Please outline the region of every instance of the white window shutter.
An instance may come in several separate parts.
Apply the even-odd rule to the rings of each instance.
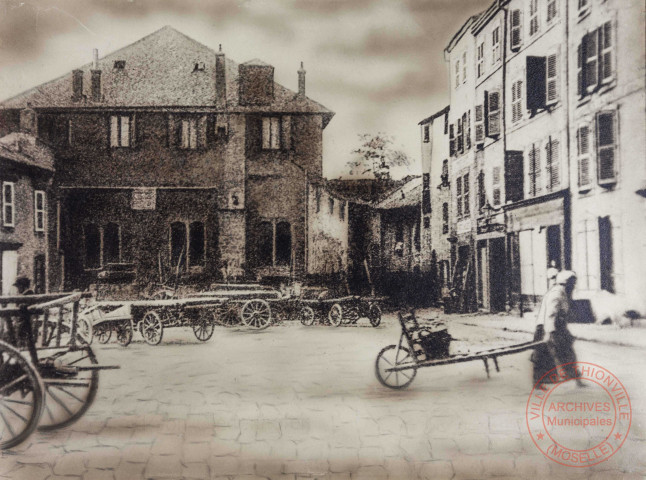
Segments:
[[[557,103],[559,95],[558,74],[558,54],[555,53],[548,56],[546,60],[546,105]]]
[[[262,117],[262,149],[269,149],[271,146],[271,117]]]

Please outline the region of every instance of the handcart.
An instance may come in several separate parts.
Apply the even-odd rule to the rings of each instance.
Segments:
[[[533,349],[542,344],[542,341],[530,342],[467,353],[450,355],[448,351],[448,342],[450,338],[444,328],[436,331],[420,326],[413,312],[398,312],[398,316],[402,329],[398,345],[389,345],[382,349],[377,356],[375,364],[375,371],[377,378],[382,385],[394,389],[402,389],[407,387],[411,384],[420,368],[431,367],[479,360],[483,361],[488,378],[489,376],[489,360],[493,361],[496,371],[499,371],[498,357],[514,354]]]
[[[24,441],[36,428],[46,431],[67,426],[78,420],[89,408],[96,396],[99,370],[118,368],[118,366],[99,365],[92,349],[78,330],[79,301],[87,294],[75,293],[0,297],[0,319],[3,326],[2,338],[0,342],[0,449],[10,448]],[[40,328],[34,331],[33,324],[38,324]],[[66,319],[67,312],[71,312],[71,319]]]

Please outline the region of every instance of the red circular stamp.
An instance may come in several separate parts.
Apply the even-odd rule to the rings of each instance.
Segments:
[[[535,445],[545,456],[562,465],[574,467],[589,467],[600,463],[611,457],[625,442],[631,425],[632,413],[630,398],[625,388],[618,378],[608,370],[598,365],[585,362],[576,362],[569,364],[560,365],[547,373],[538,381],[532,390],[526,406],[526,422],[529,433]],[[577,379],[582,384],[583,388],[577,385]]]

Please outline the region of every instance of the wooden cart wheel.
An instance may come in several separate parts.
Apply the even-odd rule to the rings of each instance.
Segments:
[[[370,322],[373,327],[378,327],[381,322],[382,311],[378,304],[372,302],[369,306],[368,317]]]
[[[115,327],[116,337],[117,342],[122,346],[126,347],[131,343],[133,336],[133,328],[131,320],[127,320],[118,323]]]
[[[156,345],[161,342],[163,335],[163,326],[159,314],[155,311],[152,310],[145,313],[141,322],[140,330],[145,342],[151,345]]]
[[[265,300],[259,299],[253,299],[245,302],[241,308],[240,315],[242,322],[249,327],[257,329],[263,329],[268,327],[271,322],[271,309],[269,305]]]
[[[213,309],[211,313],[213,322],[226,327],[232,327],[238,325],[240,321],[240,318],[238,312],[238,308],[233,304],[227,303],[221,307]]]
[[[328,316],[329,321],[331,325],[337,327],[341,325],[343,318],[343,311],[342,306],[338,303],[334,303],[330,309]]]
[[[381,384],[389,388],[396,389],[402,389],[408,387],[412,382],[415,377],[417,372],[416,368],[412,367],[410,369],[398,371],[388,371],[388,369],[404,364],[414,364],[415,361],[408,348],[402,346],[397,351],[397,345],[390,345],[381,350],[377,357],[375,365],[375,372],[378,379]]]
[[[11,345],[0,340],[0,449],[6,449],[17,445],[24,441],[36,428],[44,405],[44,394],[45,388],[41,379],[34,367],[20,351]]]
[[[91,345],[93,338],[93,334],[94,334],[92,325],[90,321],[86,318],[78,318],[78,334],[83,340],[83,344]]]
[[[105,323],[94,326],[94,334],[98,342],[102,344],[106,344],[110,340],[112,333],[112,329]]]
[[[206,312],[203,312],[193,319],[192,326],[195,335],[197,339],[204,342],[208,340],[212,337],[214,330],[215,326],[212,317],[208,316]]]
[[[360,317],[359,310],[355,305],[350,307],[342,308],[342,323],[345,324],[356,324],[356,323]]]
[[[300,319],[301,323],[305,326],[309,326],[313,325],[315,319],[315,315],[314,311],[311,307],[306,305],[301,308],[299,314]]]
[[[38,430],[47,431],[65,427],[73,423],[83,416],[93,402],[97,393],[99,377],[99,370],[85,370],[81,368],[98,364],[90,345],[77,349],[64,351],[42,360],[39,369],[46,387],[46,399],[44,409],[39,423]]]

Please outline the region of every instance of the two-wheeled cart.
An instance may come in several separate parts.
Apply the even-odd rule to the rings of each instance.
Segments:
[[[490,373],[488,360],[492,360],[497,372],[499,369],[497,357],[514,354],[534,349],[544,342],[529,342],[467,353],[448,355],[448,334],[443,330],[435,332],[420,326],[413,312],[402,313],[398,311],[398,316],[402,329],[398,345],[389,345],[382,349],[377,356],[375,364],[375,371],[377,378],[382,385],[394,389],[402,389],[407,387],[411,384],[420,368],[431,367],[473,361],[482,360],[488,377]],[[443,345],[437,346],[437,342],[429,341],[438,336]]]
[[[99,365],[92,349],[78,330],[79,302],[85,293],[0,297],[0,318],[3,328],[0,344],[0,449],[12,448],[22,442],[37,428],[44,431],[65,427],[78,420],[89,408],[96,396],[98,386],[99,370],[118,368],[117,366]],[[67,312],[71,312],[71,319],[66,321]]]

